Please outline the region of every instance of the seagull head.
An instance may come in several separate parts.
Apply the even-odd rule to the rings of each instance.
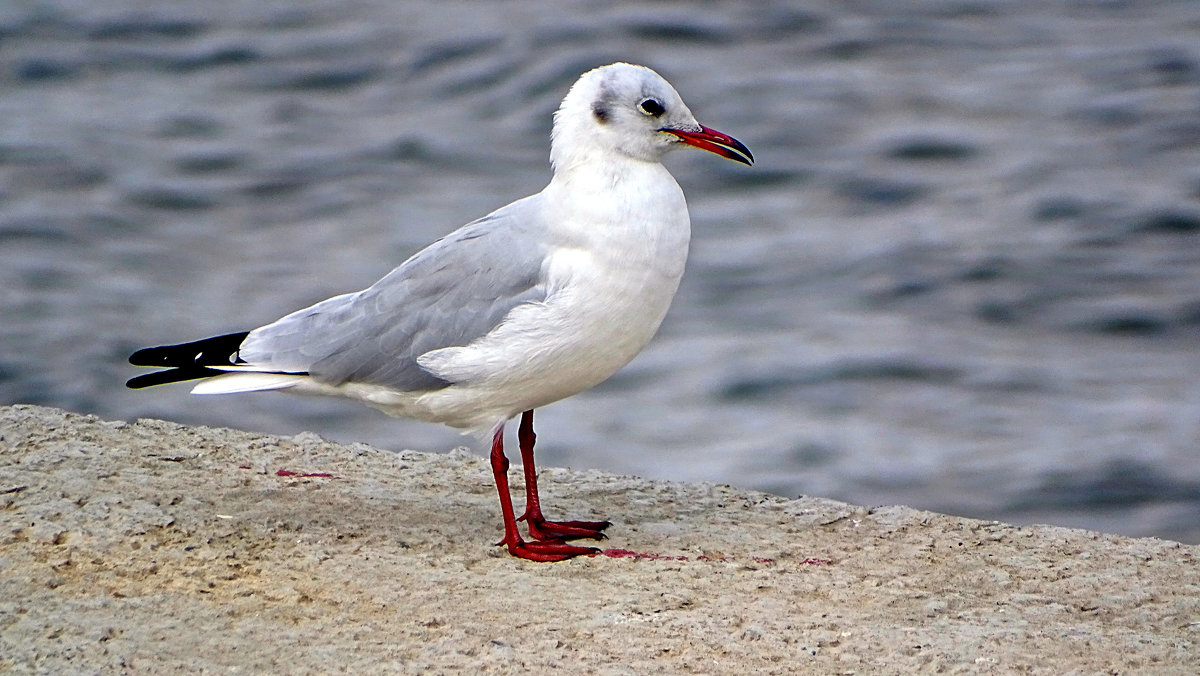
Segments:
[[[570,90],[555,115],[551,159],[556,169],[597,157],[617,155],[648,162],[659,162],[665,153],[683,144],[693,146],[748,165],[754,162],[749,149],[731,136],[700,125],[674,88],[650,68],[624,63],[614,63],[583,74]]]

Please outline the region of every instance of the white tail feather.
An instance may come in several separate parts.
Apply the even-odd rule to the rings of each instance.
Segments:
[[[242,372],[217,376],[201,381],[190,391],[194,394],[206,395],[211,394],[224,394],[283,389],[297,386],[309,377],[305,375],[248,372]]]

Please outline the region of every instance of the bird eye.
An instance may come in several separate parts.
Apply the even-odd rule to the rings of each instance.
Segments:
[[[649,116],[655,117],[659,117],[666,111],[660,102],[653,98],[648,98],[638,103],[638,109],[643,113]]]

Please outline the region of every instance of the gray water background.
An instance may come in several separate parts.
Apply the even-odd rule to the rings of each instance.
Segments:
[[[752,169],[700,152],[678,152],[667,161],[689,198],[694,230],[690,269],[660,335],[644,354],[602,387],[538,411],[540,462],[882,504],[897,503],[1017,523],[1046,522],[1200,543],[1200,3],[1185,1],[883,1],[734,3],[305,1],[205,0],[183,2],[52,1],[0,3],[0,403],[40,403],[127,420],[143,416],[288,434],[305,430],[393,449],[441,450],[473,440],[437,426],[392,419],[349,402],[268,394],[198,399],[181,386],[128,392],[126,356],[139,347],[252,328],[324,297],[365,287],[422,246],[465,222],[545,185],[551,112],[579,72],[619,59],[648,64],[670,79],[703,123],[741,138],[759,158]]]

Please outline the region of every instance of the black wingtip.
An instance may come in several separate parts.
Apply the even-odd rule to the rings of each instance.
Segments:
[[[181,344],[149,347],[138,350],[129,357],[129,363],[140,366],[174,367],[228,365],[233,364],[233,356],[250,332],[238,332]]]
[[[216,376],[224,372],[206,367],[213,366],[227,366],[235,363],[235,354],[249,332],[238,332],[181,344],[151,347],[138,350],[129,357],[129,363],[136,366],[159,367],[169,369],[135,377],[125,383],[129,389],[140,389],[157,385]]]
[[[130,389],[141,389],[159,385],[211,377],[225,373],[219,370],[200,367],[202,368],[174,368],[142,375],[132,378],[126,382],[126,387]]]

